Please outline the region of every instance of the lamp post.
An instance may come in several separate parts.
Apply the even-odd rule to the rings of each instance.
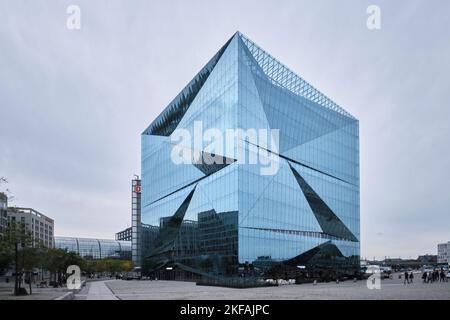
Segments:
[[[14,295],[18,295],[18,283],[19,285],[18,278],[18,264],[19,260],[18,253],[18,243],[19,242],[15,241],[15,282]]]

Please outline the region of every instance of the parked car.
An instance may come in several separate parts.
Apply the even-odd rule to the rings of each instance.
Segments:
[[[365,267],[365,271],[363,271],[367,274],[370,274],[381,273],[381,269],[380,266],[376,265],[369,265]]]
[[[367,274],[374,274],[379,273],[381,278],[392,278],[392,271],[391,267],[386,266],[372,265],[368,265],[364,271]]]
[[[384,278],[391,278],[392,280],[392,271],[391,267],[383,266],[380,267],[381,273],[381,277]]]

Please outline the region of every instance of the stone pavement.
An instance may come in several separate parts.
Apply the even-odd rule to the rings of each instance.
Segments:
[[[369,290],[366,285],[366,281],[349,281],[337,283],[332,282],[328,283],[293,285],[286,285],[275,287],[267,287],[240,289],[206,286],[198,286],[192,282],[173,281],[125,280],[105,280],[89,281],[75,296],[75,300],[113,300],[122,299],[155,300],[159,299],[210,300],[221,299],[225,300],[234,299],[250,300],[257,299],[284,299],[288,300],[297,299],[351,300],[358,299],[373,299],[377,300],[384,299],[390,300],[441,299],[450,300],[450,282],[425,284],[417,276],[413,284],[404,285],[402,280],[398,279],[398,275],[394,275],[393,279],[386,279],[381,281],[381,289]],[[0,299],[29,299],[36,300],[41,299],[52,300],[68,291],[62,288],[35,289],[32,296],[17,297],[11,296],[11,286],[0,285]]]
[[[349,281],[337,283],[333,282],[328,283],[293,285],[286,285],[275,287],[267,287],[244,289],[239,289],[205,286],[197,286],[193,282],[170,281],[134,281],[117,280],[109,281],[108,285],[116,297],[120,299],[139,299],[143,300],[152,299],[185,299],[189,300],[230,299],[284,299],[288,300],[297,299],[350,300],[361,299],[368,300],[372,299],[379,300],[383,299],[394,300],[425,299],[443,299],[450,300],[450,282],[426,284],[417,279],[413,284],[406,285],[394,275],[394,279],[386,279],[381,281],[381,289],[369,290],[366,285],[366,281]]]
[[[57,298],[63,295],[68,291],[64,288],[51,288],[53,287],[45,288],[37,288],[33,283],[32,290],[32,295],[20,296],[15,296],[12,294],[14,287],[14,281],[9,283],[0,283],[0,300],[52,300]],[[25,287],[28,292],[29,289],[28,284]]]
[[[75,300],[116,300],[118,299],[108,287],[107,283],[113,280],[108,280],[106,281],[92,281],[88,282],[86,286],[77,294],[75,294]]]

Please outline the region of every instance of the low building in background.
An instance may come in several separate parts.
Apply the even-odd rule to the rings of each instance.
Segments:
[[[418,257],[417,261],[422,265],[434,265],[438,263],[437,260],[437,255],[433,255],[427,254],[426,255],[422,255],[418,256]]]
[[[450,264],[450,241],[446,243],[444,243],[438,244],[437,249],[437,263],[440,264]]]
[[[132,241],[132,228],[130,227],[116,233],[115,235],[115,239],[117,240],[126,241]]]
[[[427,255],[419,255],[416,259],[410,258],[400,258],[402,257],[394,258],[386,258],[382,260],[361,260],[361,267],[366,267],[370,265],[376,265],[390,267],[395,271],[403,269],[418,269],[429,266],[435,266],[439,263],[436,255],[425,254]]]
[[[126,260],[131,260],[131,241],[122,241],[107,239],[79,238],[69,237],[55,237],[55,248],[66,249],[70,252],[75,252],[83,258],[87,260],[115,259]]]
[[[6,209],[7,218],[9,223],[14,223],[14,222],[23,224],[26,228],[32,235],[34,244],[40,243],[46,247],[50,248],[54,247],[54,220],[32,208],[11,207]]]

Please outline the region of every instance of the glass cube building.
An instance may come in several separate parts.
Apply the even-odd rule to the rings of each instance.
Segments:
[[[359,123],[357,119],[282,64],[238,31],[187,85],[141,135],[141,160],[142,180],[141,223],[153,226],[155,231],[149,243],[142,244],[143,270],[153,271],[173,267],[204,276],[231,276],[249,272],[262,276],[278,271],[305,269],[336,270],[353,272],[359,268],[360,239],[359,170]],[[177,164],[173,161],[174,136],[180,128],[196,137],[196,124],[201,123],[204,132],[211,128],[224,134],[230,129],[241,129],[245,132],[278,129],[277,144],[263,144],[244,135],[240,142],[219,151],[187,143],[183,145],[205,158],[225,159],[217,164],[208,161]],[[262,168],[268,164],[261,160],[256,163],[237,161],[238,147],[249,158],[256,153],[263,154],[277,165],[276,174],[262,174]]]

